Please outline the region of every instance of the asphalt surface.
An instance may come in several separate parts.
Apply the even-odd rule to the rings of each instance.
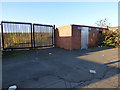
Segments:
[[[119,49],[115,48],[95,47],[97,48],[93,48],[85,50],[66,50],[58,48],[53,48],[39,49],[31,50],[15,51],[11,51],[3,52],[2,63],[2,67],[3,73],[2,71],[3,78],[3,82],[2,84],[3,88],[7,88],[12,85],[17,85],[18,88],[97,88],[101,87],[105,88],[117,88],[118,86],[118,76],[119,72],[118,65],[118,50]],[[90,70],[94,70],[97,72],[95,73],[90,73]]]

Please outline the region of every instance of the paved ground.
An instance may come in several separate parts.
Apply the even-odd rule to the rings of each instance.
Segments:
[[[86,50],[72,50],[72,51],[56,48],[51,48],[35,50],[26,51],[22,51],[4,52],[3,55],[3,86],[4,88],[14,84],[18,86],[20,88],[117,88],[118,86],[118,61],[118,49],[116,48],[109,48],[99,47],[97,48],[93,48]],[[96,72],[96,74],[92,74],[88,71],[93,68]]]

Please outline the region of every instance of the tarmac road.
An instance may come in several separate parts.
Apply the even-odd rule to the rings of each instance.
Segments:
[[[8,51],[3,53],[4,55],[2,60],[3,80],[3,88],[7,88],[12,85],[14,85],[14,84],[18,86],[18,88],[117,88],[118,86],[118,75],[119,71],[118,66],[118,50],[119,49],[115,48],[95,47],[97,48],[93,48],[85,50],[66,50],[58,48],[51,48],[41,49],[22,51],[17,51],[17,53],[15,56],[16,51],[11,51],[13,52]],[[96,71],[95,75],[94,73],[90,73],[90,70],[94,70]]]

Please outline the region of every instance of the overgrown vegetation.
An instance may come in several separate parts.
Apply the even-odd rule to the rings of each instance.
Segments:
[[[107,31],[109,32],[105,33],[104,38],[105,36],[104,42],[103,40],[103,45],[113,47],[120,47],[120,33],[111,31]]]
[[[4,47],[7,48],[11,48],[12,46],[12,48],[27,47],[31,47],[31,33],[4,33]],[[51,46],[52,42],[52,33],[37,33],[39,32],[35,33],[35,42],[37,46],[42,45],[40,46],[44,45],[42,46],[46,45],[49,45],[50,44]]]

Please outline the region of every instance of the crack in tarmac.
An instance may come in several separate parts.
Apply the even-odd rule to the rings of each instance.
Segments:
[[[77,82],[75,81],[70,80],[66,80],[66,79],[60,76],[54,75],[49,75],[52,76],[59,78],[59,79],[64,81],[65,82],[65,86],[66,86],[66,82],[70,83],[68,84],[73,83],[78,83],[78,85],[74,86],[74,87],[70,86],[71,88],[75,88],[75,87],[80,86],[87,82],[89,82],[95,79],[101,80],[105,78],[106,74],[107,73],[112,70],[116,68],[109,68],[111,69],[106,69],[108,70],[104,71],[103,75],[99,78],[95,78],[93,73],[92,75],[93,77],[89,79],[85,80],[81,80]],[[117,72],[117,74],[118,74],[118,73]]]
[[[111,68],[109,69],[108,69],[105,71],[104,72],[102,76],[103,77],[97,78],[93,78],[86,80],[85,80],[81,83],[76,86],[74,86],[74,88],[78,86],[80,86],[84,83],[88,81],[91,81],[95,79],[102,80],[105,78],[106,74],[107,73],[113,69],[114,69],[116,68]],[[117,72],[117,74],[118,74],[118,73]]]
[[[102,76],[99,78],[96,77],[95,79],[95,73],[94,75],[93,73],[92,76],[94,76],[89,79],[85,80],[81,80],[77,82],[72,80],[68,80],[58,75],[48,74],[44,76],[44,77],[49,76],[57,77],[59,80],[63,80],[66,88],[67,88],[67,84],[65,83],[69,83],[70,88],[74,88],[80,86],[84,84],[84,86],[86,82],[89,82],[93,80],[96,79],[100,80],[104,79],[107,73],[112,70],[116,68],[111,68],[109,69],[108,69],[104,71]],[[37,81],[41,79],[37,77],[32,77],[34,78],[28,78],[30,79],[22,80],[15,83],[18,84],[19,84],[29,80],[33,80]],[[79,84],[72,87],[71,83],[77,84]],[[54,85],[52,84],[54,83],[50,84],[50,85]],[[118,74],[118,73],[117,72],[117,74]],[[42,77],[42,78],[43,78],[43,77]]]

